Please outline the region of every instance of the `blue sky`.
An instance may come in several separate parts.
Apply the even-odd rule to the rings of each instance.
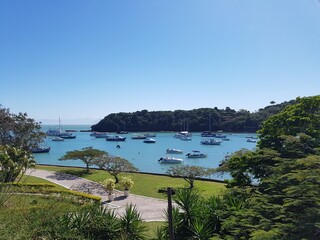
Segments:
[[[166,0],[157,1],[141,0],[54,0],[0,0],[0,104],[14,112],[27,112],[29,116],[37,120],[52,119],[57,122],[59,117],[62,121],[85,122],[92,123],[110,113],[119,112],[132,112],[144,109],[151,110],[171,110],[182,109],[186,110],[203,107],[233,108],[254,111],[266,106],[273,100],[278,103],[305,96],[319,95],[320,86],[320,3],[316,0],[270,0],[266,1],[248,0],[182,0],[178,1]]]

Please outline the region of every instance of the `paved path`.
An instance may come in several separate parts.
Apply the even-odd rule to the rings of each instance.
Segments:
[[[72,175],[59,172],[54,172],[43,170],[34,169],[30,169],[27,173],[29,175],[45,179],[54,183],[62,186],[68,189],[74,190],[80,192],[88,193],[93,195],[102,197],[102,201],[109,209],[114,209],[116,213],[120,215],[124,213],[126,205],[131,204],[135,205],[140,213],[144,221],[165,221],[164,212],[167,207],[167,201],[133,194],[129,193],[131,194],[127,198],[123,197],[123,192],[119,191],[115,191],[115,200],[111,202],[107,202],[107,193],[100,184],[89,180]]]

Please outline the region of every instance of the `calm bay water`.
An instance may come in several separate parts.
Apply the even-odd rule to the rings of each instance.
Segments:
[[[69,166],[85,166],[81,160],[75,160],[59,161],[59,158],[63,156],[67,151],[78,150],[90,146],[107,152],[110,154],[122,157],[130,161],[142,172],[160,173],[164,173],[172,164],[162,164],[158,163],[158,159],[167,155],[166,148],[174,148],[183,150],[183,154],[178,154],[170,155],[183,159],[185,164],[207,167],[217,167],[226,154],[232,153],[243,148],[251,150],[255,148],[256,144],[247,142],[246,136],[257,136],[254,134],[224,133],[231,141],[223,141],[220,146],[199,144],[202,139],[200,133],[192,133],[192,141],[184,141],[174,138],[174,133],[157,133],[155,139],[158,141],[154,144],[147,144],[140,140],[131,139],[132,133],[121,135],[127,138],[125,142],[111,142],[107,141],[103,138],[97,138],[90,136],[90,132],[78,132],[81,130],[90,130],[90,125],[64,125],[61,127],[65,130],[71,129],[78,131],[73,133],[77,137],[74,139],[67,139],[61,142],[52,141],[52,137],[47,137],[44,142],[44,145],[52,147],[49,153],[35,154],[36,163]],[[188,159],[185,155],[193,150],[198,150],[208,155],[207,158],[195,159]],[[47,131],[48,129],[58,127],[56,126],[43,125],[43,131]],[[212,176],[209,178],[220,179],[229,178],[227,176]],[[122,148],[117,148],[118,143]]]

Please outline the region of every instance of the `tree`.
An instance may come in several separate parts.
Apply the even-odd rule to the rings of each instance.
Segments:
[[[244,151],[236,153],[222,162],[219,170],[230,172],[232,179],[229,183],[229,192],[235,199],[244,196],[249,204],[240,211],[235,211],[222,221],[222,227],[226,234],[238,239],[250,239],[268,239],[272,238],[293,240],[298,239],[320,239],[320,191],[319,187],[320,181],[320,120],[319,116],[320,110],[320,95],[315,97],[297,98],[296,104],[287,107],[278,114],[274,115],[264,122],[260,134],[260,141],[257,149],[253,151]]]
[[[19,182],[27,169],[30,167],[34,166],[35,162],[30,152],[25,150],[6,145],[2,147],[0,144],[0,203],[0,207],[4,205],[11,197],[14,193],[14,188],[10,183],[14,181]]]
[[[181,177],[186,181],[188,182],[190,188],[193,188],[195,179],[198,178],[211,175],[213,173],[213,169],[197,166],[184,165],[180,165],[178,166],[170,167],[167,171],[168,174],[175,177]]]
[[[97,165],[99,168],[104,170],[110,173],[115,179],[116,183],[118,183],[119,179],[118,175],[123,172],[138,171],[138,169],[131,163],[127,160],[119,157],[108,155],[110,154],[104,154],[104,155],[98,158],[94,159],[93,164]]]
[[[94,149],[91,147],[87,147],[80,150],[68,151],[65,155],[60,158],[59,160],[82,160],[86,165],[86,172],[89,173],[89,166],[94,165],[94,161],[95,159],[107,154],[107,152],[96,149]]]
[[[315,139],[319,139],[320,135],[320,94],[319,96],[300,98],[296,98],[296,104],[291,105],[287,106],[284,110],[279,113],[272,116],[263,122],[262,129],[257,132],[260,134],[260,141],[258,145],[261,148],[269,148],[279,150],[283,146],[281,136],[286,135],[297,136],[297,134],[302,133],[306,134]]]
[[[29,151],[25,151],[25,150],[6,145],[2,147],[0,144],[0,182],[9,183],[7,182],[12,182],[20,175],[18,174],[23,174],[27,169],[27,168],[31,167],[35,165],[35,162],[33,157],[30,153]]]
[[[2,108],[0,104],[0,145],[8,145],[13,146],[17,148],[21,148],[28,151],[32,148],[38,146],[42,142],[45,135],[41,130],[40,124],[33,119],[29,118],[26,113],[12,114],[9,109]]]

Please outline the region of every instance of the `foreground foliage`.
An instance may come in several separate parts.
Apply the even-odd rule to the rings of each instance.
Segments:
[[[107,209],[99,203],[80,206],[70,202],[66,199],[48,198],[43,202],[43,197],[35,196],[30,197],[26,196],[18,196],[20,200],[14,201],[15,205],[0,208],[0,222],[1,239],[96,239],[135,239],[140,240],[145,239],[146,225],[142,222],[141,217],[134,206],[131,205],[127,206],[126,211],[120,218],[116,216],[114,212]]]
[[[320,127],[320,96],[313,97],[297,99],[297,104],[287,107],[284,111],[269,118],[263,125],[260,134],[259,148],[255,151],[241,151],[233,155],[222,164],[219,170],[229,172],[233,178],[228,185],[230,193],[236,198],[245,197],[251,204],[245,207],[240,214],[235,214],[225,220],[222,224],[227,234],[239,239],[286,239],[290,240],[301,239],[320,239]]]

